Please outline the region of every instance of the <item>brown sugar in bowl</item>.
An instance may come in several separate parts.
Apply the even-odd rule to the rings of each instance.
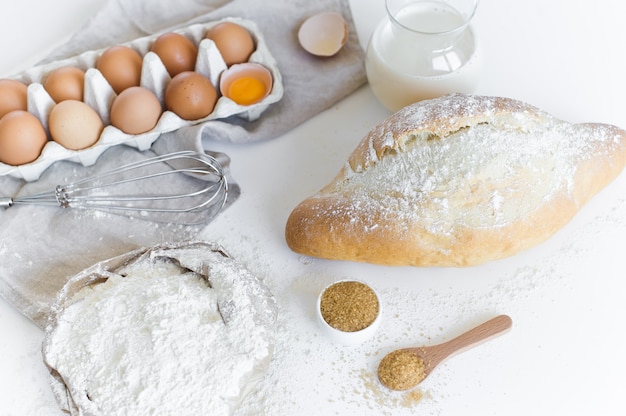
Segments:
[[[354,345],[362,343],[371,337],[376,331],[380,323],[382,312],[382,306],[379,298],[375,291],[365,283],[354,280],[342,280],[326,286],[320,293],[317,300],[316,315],[323,330],[332,340],[344,345]]]

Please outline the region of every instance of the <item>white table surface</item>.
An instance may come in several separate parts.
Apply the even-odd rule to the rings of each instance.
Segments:
[[[262,386],[246,405],[255,414],[282,415],[362,415],[366,414],[497,415],[559,414],[568,415],[626,415],[623,397],[626,381],[625,293],[623,281],[626,276],[626,172],[599,194],[567,226],[546,243],[511,258],[481,266],[463,269],[395,268],[302,258],[288,250],[283,239],[284,222],[292,207],[325,184],[335,175],[360,138],[378,121],[389,115],[365,86],[330,109],[274,141],[246,146],[214,145],[233,158],[233,174],[244,191],[241,198],[200,236],[218,241],[270,282],[284,310],[281,334],[277,354],[267,378],[273,386]],[[529,0],[522,2],[483,0],[474,22],[486,55],[482,82],[476,93],[520,98],[570,122],[604,122],[626,127],[626,56],[622,6],[614,0]],[[0,76],[8,76],[34,64],[54,47],[67,39],[105,0],[20,0],[0,9]],[[4,301],[0,300],[0,415],[61,415],[48,386],[47,374],[41,359],[42,331]],[[419,403],[399,393],[390,393],[371,383],[371,374],[382,355],[395,347],[442,342],[496,314],[508,313],[515,323],[511,332],[448,361],[420,387],[425,396]],[[380,290],[386,317],[375,339],[351,349],[330,344],[316,328],[312,311],[314,298],[324,283],[343,278],[360,278]],[[350,0],[362,45],[384,13],[383,0]],[[275,392],[284,388],[284,401]]]

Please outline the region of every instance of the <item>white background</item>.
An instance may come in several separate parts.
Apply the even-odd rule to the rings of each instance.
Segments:
[[[394,268],[303,258],[289,251],[283,240],[284,223],[292,207],[330,181],[363,135],[376,123],[389,115],[365,86],[337,105],[274,141],[243,146],[215,144],[214,149],[225,151],[233,160],[233,175],[244,190],[241,198],[201,235],[219,242],[267,280],[284,309],[276,355],[265,383],[245,404],[242,414],[294,415],[435,414],[448,415],[625,414],[626,354],[624,284],[626,269],[626,172],[593,199],[567,226],[546,243],[509,259],[467,269]],[[476,93],[519,98],[570,122],[603,122],[626,127],[626,61],[622,6],[617,1],[529,0],[522,2],[483,0],[473,24],[486,54],[482,80]],[[22,0],[0,10],[0,76],[7,76],[33,65],[69,37],[104,0]],[[43,332],[4,301],[0,299],[0,415],[61,415],[50,391],[40,351]],[[395,347],[442,342],[498,313],[511,314],[515,327],[506,335],[449,360],[419,387],[425,398],[415,403],[402,394],[390,393],[371,382],[371,374],[383,354]],[[317,329],[311,309],[318,290],[326,283],[343,278],[360,278],[380,290],[386,317],[376,338],[358,348],[347,348],[331,344]],[[350,0],[362,46],[384,14],[383,0]]]

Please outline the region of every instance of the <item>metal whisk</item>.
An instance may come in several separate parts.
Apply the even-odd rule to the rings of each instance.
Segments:
[[[0,207],[8,208],[17,205],[42,205],[72,208],[101,210],[150,220],[191,224],[206,222],[216,215],[225,205],[228,195],[228,183],[222,167],[217,159],[207,154],[193,151],[181,151],[142,160],[122,166],[70,184],[59,185],[53,190],[29,196],[10,197],[0,198]]]

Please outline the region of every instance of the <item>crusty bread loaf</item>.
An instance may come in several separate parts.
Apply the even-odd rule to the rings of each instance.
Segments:
[[[407,106],[373,128],[352,153],[347,163],[331,183],[296,207],[286,222],[286,239],[288,246],[295,252],[316,257],[392,265],[437,266],[470,266],[513,255],[544,241],[565,225],[586,202],[619,174],[626,163],[626,131],[607,124],[573,124],[559,120],[534,107],[512,99],[456,94]]]

